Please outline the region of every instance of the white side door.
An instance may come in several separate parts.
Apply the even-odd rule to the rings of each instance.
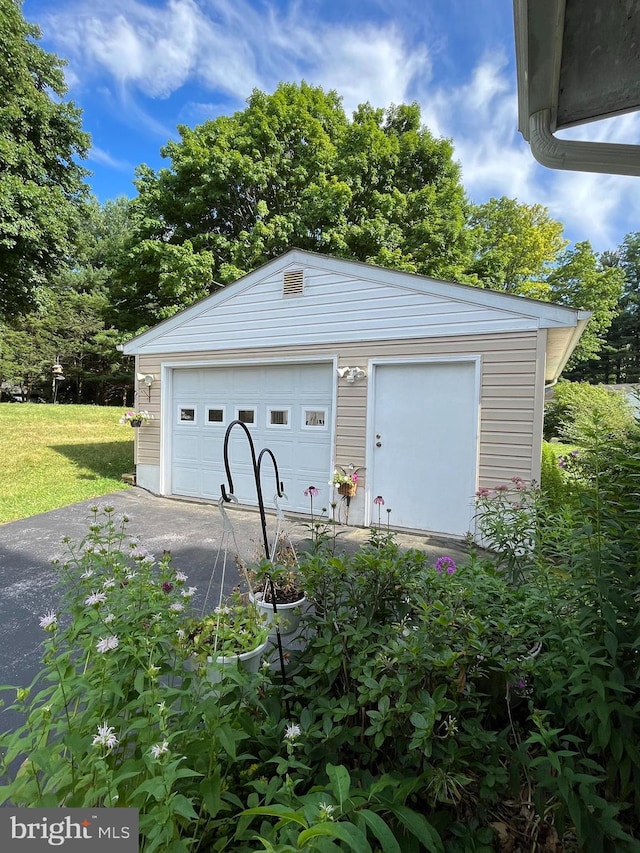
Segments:
[[[379,494],[384,498],[385,505],[382,516],[386,524],[387,509],[391,509],[389,520],[392,526],[463,536],[471,529],[477,478],[479,404],[479,359],[467,360],[379,363],[373,365],[373,399],[369,439],[369,481],[371,501]],[[371,520],[377,522],[377,506]]]

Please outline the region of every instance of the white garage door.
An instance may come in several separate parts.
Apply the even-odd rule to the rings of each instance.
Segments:
[[[274,452],[287,497],[280,505],[291,509],[307,511],[309,504],[303,493],[310,485],[323,486],[330,478],[333,377],[333,364],[315,363],[241,367],[175,369],[173,375],[171,466],[171,490],[173,494],[212,499],[220,498],[222,482],[227,486],[223,457],[224,437],[229,424],[237,418],[247,425],[254,442],[256,455],[266,446]],[[241,503],[257,504],[256,491],[248,441],[241,427],[237,426],[232,429],[229,445],[229,456],[235,495]],[[262,486],[265,503],[271,506],[275,488],[275,477],[270,459],[265,455],[262,464]]]

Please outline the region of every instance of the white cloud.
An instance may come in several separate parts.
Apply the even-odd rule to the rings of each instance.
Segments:
[[[136,0],[96,0],[91,4],[65,5],[47,17],[48,31],[71,61],[71,79],[76,83],[91,74],[108,74],[123,90],[134,89],[151,98],[165,98],[190,82],[199,82],[209,89],[224,92],[244,101],[255,86],[272,91],[280,80],[298,81],[303,78],[336,90],[343,96],[346,109],[350,110],[366,99],[380,105],[403,101],[415,75],[428,73],[428,59],[425,47],[412,48],[397,28],[369,23],[360,27],[335,26],[313,18],[305,8],[292,7],[281,14],[269,6],[264,13],[246,0],[212,0],[206,6],[191,0],[169,0],[164,7],[152,7]]]
[[[89,160],[102,166],[106,166],[112,169],[123,172],[129,173],[133,172],[134,166],[128,161],[114,157],[100,147],[94,145],[91,148],[88,155]]]
[[[84,68],[85,73],[106,72],[123,87],[133,86],[151,97],[165,97],[187,81],[192,70],[197,52],[201,13],[193,0],[170,0],[164,9],[153,8],[142,3],[118,0],[108,3],[100,0],[93,4],[67,6],[49,15],[48,22],[56,41],[68,52],[75,77],[82,79],[76,68]]]
[[[528,145],[517,131],[517,108],[514,79],[505,56],[486,56],[474,70],[469,80],[458,86],[427,92],[423,98],[425,123],[436,133],[454,138],[455,157],[461,161],[464,185],[473,201],[482,202],[492,196],[507,196],[528,204],[544,204],[551,216],[564,224],[566,236],[573,242],[589,240],[596,251],[614,249],[627,231],[630,211],[635,211],[636,221],[640,210],[638,195],[638,179],[599,174],[551,170],[539,165],[535,160]],[[571,137],[613,142],[631,141],[639,137],[640,116],[626,116],[618,119],[572,130]]]

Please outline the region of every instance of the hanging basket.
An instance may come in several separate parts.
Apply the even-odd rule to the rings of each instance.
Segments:
[[[142,424],[142,419],[134,419],[129,422],[132,428],[139,428]]]
[[[338,491],[341,496],[351,497],[355,496],[357,489],[357,483],[353,482],[348,482],[346,483],[342,483],[338,485]]]

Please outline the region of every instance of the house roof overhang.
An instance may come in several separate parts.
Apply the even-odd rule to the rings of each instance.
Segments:
[[[562,139],[555,135],[557,131],[640,109],[640,0],[514,0],[514,13],[518,98],[518,128],[530,145],[533,155],[542,164],[550,168],[640,176],[640,145]]]

